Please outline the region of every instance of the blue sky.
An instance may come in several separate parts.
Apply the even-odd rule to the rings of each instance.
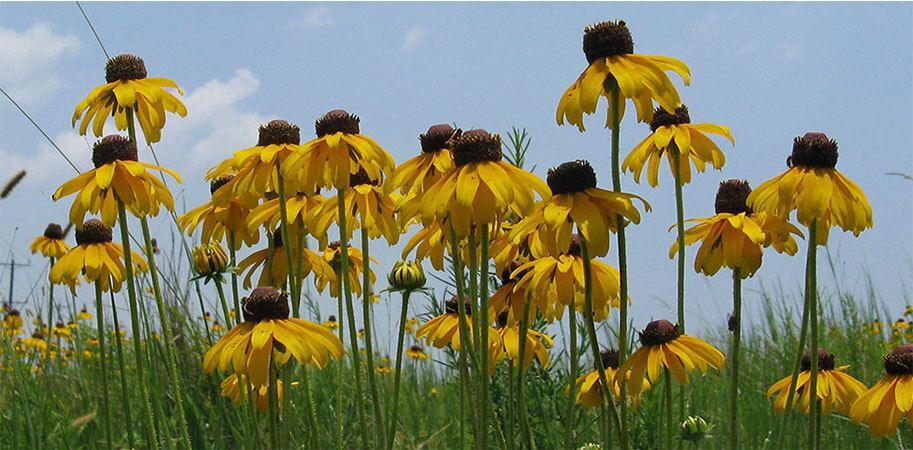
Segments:
[[[604,106],[588,121],[588,133],[554,123],[554,110],[560,95],[587,65],[581,50],[582,27],[601,20],[624,18],[632,31],[637,53],[677,56],[692,68],[693,83],[679,90],[695,121],[730,125],[738,145],[720,142],[728,160],[723,171],[700,174],[684,189],[686,217],[711,215],[717,183],[727,178],[747,178],[753,186],[783,171],[793,138],[808,131],[823,131],[840,142],[839,169],[865,189],[874,210],[875,228],[857,237],[834,230],[829,247],[841,289],[861,293],[868,273],[893,315],[910,301],[909,275],[913,272],[913,183],[886,172],[913,173],[913,7],[910,3],[770,4],[687,3],[613,4],[392,4],[86,3],[85,8],[110,53],[135,52],[145,59],[150,75],[172,77],[187,91],[188,118],[171,117],[156,150],[164,165],[179,170],[185,183],[171,189],[187,209],[205,201],[209,189],[202,181],[203,171],[235,150],[255,143],[257,125],[277,117],[299,123],[307,136],[315,117],[340,106],[362,117],[362,131],[378,140],[400,163],[420,151],[417,136],[432,124],[444,122],[505,133],[513,126],[527,127],[533,139],[529,160],[538,175],[565,160],[584,158],[594,163],[602,187],[609,187],[609,133],[601,128]],[[75,4],[2,4],[0,8],[0,85],[19,101],[83,170],[90,168],[88,142],[68,125],[74,106],[91,88],[103,82],[105,58]],[[0,179],[24,167],[31,173],[11,197],[0,202],[0,260],[30,261],[31,266],[16,272],[16,296],[19,301],[42,279],[43,260],[29,255],[27,245],[51,221],[64,222],[71,199],[53,203],[49,193],[75,173],[9,102],[2,98],[0,110]],[[629,174],[622,179],[625,189],[648,198],[654,209],[629,233],[634,324],[640,328],[651,319],[674,316],[675,263],[667,258],[675,214],[671,179],[666,172],[658,189],[635,184]],[[690,269],[695,247],[688,252],[688,311],[690,323],[720,328],[730,308],[730,278],[722,272],[711,280]],[[800,284],[804,258],[768,253],[760,273],[745,284],[748,315],[754,314],[760,288],[781,284],[792,293]],[[646,136],[650,129],[629,115],[621,128],[623,154]],[[386,272],[400,251],[377,242],[374,252],[384,261],[377,272]],[[160,243],[171,241],[169,220],[153,223]],[[824,263],[820,282],[829,290],[835,282]],[[0,275],[0,296],[6,297],[7,272]],[[334,305],[324,297],[322,303],[328,313]],[[147,149],[140,158],[152,159]]]

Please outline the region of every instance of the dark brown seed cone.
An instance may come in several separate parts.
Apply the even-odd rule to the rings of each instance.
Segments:
[[[502,157],[501,142],[500,136],[496,134],[491,134],[483,129],[473,129],[465,132],[453,140],[452,149],[455,165],[459,167],[468,163],[488,161],[500,161]]]
[[[509,315],[509,311],[510,310],[506,309],[505,310],[498,314],[498,315],[496,319],[496,323],[498,328],[503,328],[507,326]]]
[[[521,266],[520,262],[514,261],[510,263],[505,268],[501,273],[500,277],[502,284],[506,284],[518,281],[522,274],[520,274],[516,277],[511,277],[511,275],[515,270]]]
[[[752,192],[747,180],[732,179],[721,182],[715,200],[715,210],[717,214],[724,213],[736,214],[752,212],[751,208],[746,205],[747,196]]]
[[[642,345],[647,346],[652,346],[664,344],[672,341],[678,338],[681,334],[678,326],[664,319],[660,319],[649,323],[639,335]]]
[[[883,361],[886,372],[891,375],[909,375],[913,374],[913,344],[904,344],[894,347],[891,352],[884,356]]]
[[[266,124],[260,126],[259,131],[258,146],[291,144],[296,145],[300,144],[300,130],[298,126],[281,119],[275,119]]]
[[[56,240],[60,240],[64,238],[64,234],[62,229],[60,225],[55,223],[50,223],[46,228],[43,235],[47,238]]]
[[[691,123],[688,109],[685,105],[681,105],[676,108],[674,113],[670,113],[661,107],[656,109],[654,113],[653,118],[650,124],[651,131],[655,131],[660,127],[665,126],[686,124]]]
[[[337,322],[337,319],[335,315],[330,315],[327,319],[328,322]]]
[[[610,349],[601,352],[600,356],[602,363],[603,369],[616,369],[620,366],[619,355],[619,351],[615,349]],[[598,371],[598,366],[597,368],[594,363],[594,369]]]
[[[357,173],[350,175],[350,187],[353,187],[361,185],[377,185],[379,180],[372,180],[362,167]]]
[[[213,195],[218,189],[227,184],[236,176],[234,174],[230,174],[216,179],[211,182],[210,187],[210,191]]]
[[[360,119],[355,115],[350,114],[344,110],[340,109],[336,109],[329,112],[315,121],[315,127],[316,134],[318,138],[330,134],[334,134],[338,132],[342,132],[346,134],[358,134],[360,131]]]
[[[242,312],[245,321],[257,322],[270,319],[277,320],[287,319],[290,313],[287,294],[281,292],[271,287],[261,287],[253,290],[248,297],[242,299]]]
[[[603,22],[593,25],[587,26],[584,31],[583,44],[583,50],[587,60],[591,64],[598,59],[613,56],[629,54],[634,53],[633,40],[630,32],[623,19],[616,22],[610,21]]]
[[[430,127],[426,133],[418,135],[423,153],[434,153],[446,148],[450,147],[452,139],[459,137],[462,132],[460,129],[454,129],[450,124],[440,124]]]
[[[458,301],[456,296],[455,296],[445,302],[445,312],[449,314],[459,314]],[[467,297],[462,300],[464,301],[465,311],[466,315],[471,315],[471,302]]]
[[[77,229],[75,237],[78,245],[102,244],[111,242],[113,235],[112,229],[103,225],[101,221],[97,219],[90,219],[84,223],[82,229]]]
[[[412,345],[410,348],[411,351],[416,352],[422,352],[424,351],[422,347],[417,345]]]
[[[125,161],[138,161],[138,156],[136,144],[127,138],[119,135],[108,135],[94,144],[92,158],[93,163],[96,168],[100,167],[118,160]]]
[[[823,348],[819,348],[817,352],[818,364],[818,370],[833,370],[835,366],[835,358],[833,354],[829,353]],[[811,368],[811,353],[810,350],[805,352],[802,359],[801,366],[800,365],[802,371],[809,371]]]
[[[111,83],[117,81],[121,81],[142,79],[147,77],[147,71],[143,60],[135,55],[129,54],[121,54],[108,60],[105,67],[106,77],[106,82]]]
[[[576,160],[563,163],[547,171],[547,183],[554,195],[569,194],[586,191],[586,189],[595,188],[597,184],[596,174],[589,162],[585,160]]]
[[[802,167],[822,168],[829,169],[835,168],[838,158],[838,146],[836,140],[830,139],[824,133],[818,132],[808,132],[804,136],[795,138],[792,152],[787,161],[787,165],[791,167],[797,166]]]

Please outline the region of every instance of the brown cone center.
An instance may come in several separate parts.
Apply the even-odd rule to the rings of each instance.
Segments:
[[[340,132],[347,134],[358,134],[360,131],[360,119],[355,115],[350,114],[344,110],[340,109],[336,109],[327,113],[315,122],[315,130],[318,138],[323,136]]]
[[[242,300],[242,309],[244,320],[247,321],[257,322],[270,319],[277,320],[287,319],[290,313],[287,295],[271,287],[261,287],[253,290],[248,297]]]
[[[78,245],[87,245],[108,243],[112,241],[113,234],[111,228],[107,227],[98,219],[90,219],[84,223],[82,229],[76,229],[75,238]]]
[[[715,200],[715,210],[717,214],[724,213],[736,214],[752,212],[751,208],[747,206],[746,200],[751,192],[751,188],[746,180],[741,180],[734,179],[721,182]]]
[[[111,83],[117,81],[121,81],[142,79],[147,77],[147,71],[143,60],[135,55],[129,54],[121,54],[108,60],[105,67],[106,77],[106,82]]]
[[[109,135],[94,144],[93,148],[92,157],[93,164],[97,168],[116,161],[137,161],[138,157],[136,144],[127,138],[119,135]]]
[[[493,135],[482,129],[475,129],[464,132],[457,138],[453,140],[453,145],[452,149],[455,163],[457,167],[470,163],[489,161],[493,162],[500,161],[502,157],[501,142],[500,136],[496,134]]]
[[[667,320],[661,319],[649,323],[642,332],[639,333],[641,343],[645,346],[652,346],[664,344],[673,341],[682,335],[677,326]]]
[[[630,54],[634,51],[631,33],[623,20],[616,21],[618,22],[606,21],[598,24],[587,26],[584,31],[583,44],[583,50],[587,60],[591,64],[595,61],[601,58]]]

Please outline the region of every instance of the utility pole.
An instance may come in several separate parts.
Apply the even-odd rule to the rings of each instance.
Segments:
[[[14,304],[13,297],[14,281],[15,267],[26,267],[30,266],[30,262],[26,264],[16,263],[14,256],[11,256],[11,259],[9,263],[0,263],[0,266],[9,266],[10,274],[9,288],[8,301],[11,306],[15,305]]]

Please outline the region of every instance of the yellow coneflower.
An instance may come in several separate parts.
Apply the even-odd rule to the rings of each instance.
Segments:
[[[82,118],[79,130],[79,135],[85,135],[90,123],[93,123],[93,134],[98,137],[103,134],[105,122],[109,116],[114,116],[117,129],[122,131],[127,129],[134,113],[140,124],[147,143],[151,144],[159,141],[166,121],[166,112],[174,113],[182,117],[187,115],[187,109],[179,99],[165,89],[173,89],[183,96],[184,92],[173,80],[157,77],[147,77],[147,71],[143,59],[130,54],[122,54],[108,60],[105,68],[107,84],[96,87],[77,105],[71,120],[73,127]]]
[[[340,247],[340,243],[337,241],[329,244],[325,249],[323,255],[323,260],[327,263],[334,269],[330,276],[324,276],[319,273],[315,273],[315,284],[318,291],[322,293],[329,284],[330,295],[335,298],[340,298],[340,290],[336,283],[337,277],[341,277]],[[353,295],[356,297],[361,297],[361,282],[363,262],[363,255],[361,251],[356,248],[349,246],[347,250],[349,262],[349,271],[350,283]],[[370,284],[373,285],[376,280],[376,276],[371,269],[369,275]],[[371,262],[377,265],[377,261],[371,258]]]
[[[99,345],[99,341],[98,339],[93,337],[89,337],[86,342],[89,347],[96,347]]]
[[[122,283],[126,276],[123,260],[124,252],[122,246],[112,242],[112,230],[97,219],[90,219],[84,223],[82,227],[76,229],[76,238],[77,246],[72,248],[54,264],[50,271],[50,280],[55,283],[69,285],[75,296],[75,287],[81,274],[89,281],[99,283],[103,291],[110,291],[119,292]],[[131,252],[134,271],[147,271],[148,267],[144,258],[135,252]]]
[[[600,96],[609,99],[609,118],[613,117],[610,89],[617,88],[620,99],[617,116],[619,120],[624,116],[625,99],[631,99],[636,107],[638,122],[652,121],[654,101],[669,112],[681,103],[676,89],[665,72],[672,71],[678,74],[686,85],[690,84],[690,71],[684,63],[671,57],[634,54],[633,38],[624,21],[607,21],[584,28],[583,49],[589,65],[576,81],[564,93],[557,107],[556,118],[559,125],[564,124],[565,120],[584,132],[583,115],[595,113]],[[608,119],[607,127],[613,126]]]
[[[177,218],[177,222],[181,231],[191,237],[196,227],[201,226],[201,242],[205,243],[215,241],[221,241],[224,237],[231,249],[238,250],[244,244],[252,246],[258,243],[260,238],[259,229],[248,229],[247,220],[252,213],[247,203],[236,197],[230,197],[219,203],[215,203],[212,199],[200,206],[188,211]],[[214,180],[210,185],[210,191],[213,195],[233,178],[233,173]]]
[[[308,249],[302,249],[300,256],[294,245],[284,245],[280,234],[278,232],[273,235],[273,249],[266,248],[257,251],[240,261],[237,266],[237,270],[241,273],[245,273],[243,283],[244,288],[250,288],[252,278],[255,272],[260,268],[260,275],[256,285],[260,287],[281,285],[287,279],[289,274],[285,252],[290,250],[294,261],[298,261],[302,266],[300,271],[302,279],[313,272],[318,280],[322,279],[335,280],[335,273],[327,261],[318,254]]]
[[[224,327],[218,322],[215,322],[212,327],[211,329],[212,333],[220,333],[224,331]]]
[[[85,320],[91,320],[94,316],[87,310],[85,306],[83,306],[76,315],[76,320],[82,321]]]
[[[421,360],[419,361],[430,359],[431,356],[427,353],[424,350],[421,346],[417,345],[412,345],[406,352],[407,357],[414,360]]]
[[[26,355],[33,353],[37,353],[40,355],[45,355],[48,350],[48,345],[46,337],[42,333],[35,331],[28,337],[17,341],[14,346],[16,351],[21,354]]]
[[[508,322],[506,312],[498,315],[497,340],[494,351],[491,358],[495,361],[507,358],[516,363],[521,361],[520,347],[521,339],[520,325],[512,325]],[[522,361],[522,370],[527,370],[535,357],[543,369],[548,368],[550,360],[548,349],[554,345],[551,337],[531,328],[526,330],[526,342],[524,346]],[[492,371],[496,368],[494,364],[488,365]]]
[[[438,270],[443,270],[445,251],[449,251],[449,226],[435,218],[430,224],[422,227],[409,240],[404,247],[401,256],[403,258],[407,258],[410,253],[415,249],[415,260],[420,261],[430,259],[432,266]]]
[[[715,206],[716,216],[687,220],[698,224],[685,231],[685,244],[690,245],[700,241],[701,245],[695,258],[694,269],[709,276],[716,274],[721,267],[737,269],[742,278],[752,277],[761,265],[763,247],[771,246],[779,252],[794,256],[798,250],[798,244],[792,235],[803,236],[799,229],[784,219],[764,213],[756,213],[747,206],[745,201],[751,190],[747,182],[742,180],[729,180],[721,183],[716,196]],[[678,252],[678,244],[673,244],[669,251],[670,259]]]
[[[519,278],[514,290],[525,289],[530,293],[530,300],[549,322],[561,317],[566,306],[573,305],[579,311],[584,310],[584,264],[577,235],[572,235],[568,252],[557,257],[551,256],[542,257],[520,266],[510,276]],[[591,260],[593,312],[596,320],[603,320],[607,316],[610,307],[619,307],[621,303],[620,294],[620,278],[616,268],[597,260]]]
[[[462,131],[447,124],[438,124],[429,128],[427,132],[419,136],[421,147],[421,154],[410,159],[397,166],[390,176],[384,187],[387,192],[398,191],[405,196],[416,196],[420,195],[446,172],[454,167],[453,156],[450,148],[453,139],[459,137]]]
[[[456,351],[460,351],[461,347],[460,318],[459,317],[457,299],[455,297],[445,302],[445,309],[444,313],[433,318],[424,324],[416,331],[415,336],[418,340],[424,338],[428,345],[438,348],[443,348],[449,346]],[[469,299],[464,299],[465,305],[467,328],[471,331],[473,326],[472,323],[471,304]],[[489,344],[496,344],[497,340],[496,333],[493,332],[489,334]]]
[[[136,143],[122,136],[111,134],[94,144],[92,160],[95,168],[66,182],[57,189],[53,195],[55,201],[75,193],[79,193],[70,210],[69,217],[71,222],[78,225],[82,224],[87,212],[100,215],[103,223],[107,226],[114,226],[118,213],[117,201],[121,201],[127,210],[138,217],[153,216],[158,214],[160,206],[173,210],[173,197],[161,179],[150,171],[159,171],[167,173],[180,182],[180,176],[172,170],[144,163],[138,161]]]
[[[329,329],[333,330],[338,329],[340,325],[335,315],[330,315],[327,319],[327,320],[321,323],[321,325]]]
[[[75,330],[79,329],[79,324],[75,322],[71,321],[68,321],[66,325],[66,328],[71,331],[75,331]]]
[[[23,328],[23,320],[19,310],[14,308],[9,308],[5,314],[2,323],[0,323],[5,333],[9,335],[17,335],[21,333]]]
[[[594,364],[594,369],[577,378],[576,380],[577,392],[575,399],[576,403],[589,407],[598,407],[603,404],[604,400],[602,389],[602,384],[599,378],[598,369]],[[601,352],[600,354],[607,381],[612,384],[612,392],[616,400],[621,399],[621,391],[619,382],[616,379],[616,374],[619,367],[619,354],[617,350],[612,349]],[[649,389],[651,385],[647,379],[643,379],[642,383],[641,392]],[[637,396],[632,398],[632,404],[636,405],[641,397]],[[630,379],[630,373],[626,376]],[[566,393],[570,392],[566,389]]]
[[[51,222],[46,228],[43,235],[34,239],[30,246],[31,253],[39,253],[48,258],[58,259],[66,253],[70,248],[64,239],[64,234],[60,225]]]
[[[218,368],[224,372],[231,366],[236,374],[249,376],[253,386],[266,386],[269,382],[269,370],[271,359],[277,364],[283,364],[293,355],[301,364],[313,364],[321,368],[327,365],[331,357],[340,360],[344,353],[342,342],[329,330],[317,324],[296,318],[290,318],[287,294],[281,293],[272,287],[262,287],[253,290],[243,302],[244,321],[227,332],[204,356],[203,367],[207,374]]]
[[[356,229],[365,229],[369,237],[373,239],[383,236],[390,245],[395,245],[398,241],[401,229],[395,216],[396,202],[392,196],[385,193],[380,186],[381,179],[370,179],[365,170],[360,170],[356,173],[351,175],[348,187],[342,191],[345,198],[345,218],[347,237],[350,239]],[[338,196],[332,196],[323,201],[318,208],[311,211],[309,222],[309,228],[312,234],[322,241],[326,241],[327,232],[331,224],[339,224]]]
[[[873,212],[861,188],[837,170],[838,149],[836,141],[828,138],[824,133],[811,132],[795,139],[791,156],[787,160],[788,170],[758,186],[749,196],[747,202],[752,209],[786,218],[793,210],[797,210],[797,221],[808,228],[817,222],[817,245],[823,245],[827,243],[830,226],[837,226],[858,236],[863,230],[873,226]]]
[[[635,146],[623,161],[621,167],[624,172],[633,172],[635,181],[639,183],[643,169],[647,166],[647,179],[651,187],[657,187],[659,167],[664,155],[668,161],[674,177],[683,185],[691,182],[691,162],[698,172],[703,172],[708,162],[716,170],[720,170],[725,163],[725,157],[721,150],[705,133],[715,134],[725,137],[735,146],[735,141],[727,126],[708,123],[692,124],[687,107],[681,104],[671,113],[661,108],[656,109],[650,124],[652,134]],[[672,161],[677,157],[679,161]]]
[[[634,200],[640,200],[647,211],[651,208],[642,198],[632,194],[612,192],[597,188],[596,174],[589,162],[584,160],[577,160],[564,163],[548,171],[547,182],[553,195],[538,205],[534,212],[523,219],[512,228],[510,235],[515,244],[527,238],[534,231],[538,232],[549,253],[555,257],[567,253],[575,225],[586,240],[591,257],[606,256],[609,246],[608,235],[618,227],[616,217],[620,216],[635,224],[640,222],[640,213],[634,205]]]
[[[421,322],[416,318],[408,318],[405,324],[405,330],[410,333],[414,333],[418,328]]]
[[[656,383],[664,367],[673,378],[682,385],[689,384],[688,373],[698,369],[705,374],[709,367],[719,369],[725,364],[725,358],[722,353],[704,340],[683,334],[679,331],[678,326],[666,320],[657,320],[649,323],[639,335],[642,346],[620,366],[614,378],[617,383],[620,377],[629,376],[627,387],[629,395],[636,396],[642,392],[644,378],[652,384]]]
[[[828,415],[835,409],[844,415],[848,415],[853,402],[866,390],[866,386],[855,378],[845,372],[849,365],[835,367],[835,359],[833,354],[828,353],[822,348],[817,351],[815,355],[818,359],[817,386],[817,393],[816,400],[820,402],[819,414]],[[799,397],[798,405],[801,412],[808,414],[811,401],[810,376],[811,354],[808,350],[803,358],[794,393]],[[777,413],[781,413],[786,410],[792,376],[789,375],[774,383],[767,391],[767,396],[770,397],[776,394],[774,408]]]
[[[383,174],[391,172],[395,166],[393,158],[372,138],[360,133],[360,118],[338,108],[327,113],[315,122],[315,129],[317,138],[304,145],[304,151],[296,153],[287,159],[282,169],[285,177],[296,185],[298,192],[313,193],[320,187],[344,190],[349,187],[350,176],[363,169],[371,180],[380,180]]]
[[[257,409],[263,412],[267,412],[269,407],[268,386],[255,386],[249,391],[247,390],[248,386],[247,377],[244,375],[232,374],[223,380],[220,385],[222,390],[220,395],[230,399],[233,405],[238,406],[252,393],[254,397],[253,402]],[[283,394],[283,384],[282,380],[276,380],[277,384],[276,388],[277,392],[278,404],[281,409]]]
[[[70,329],[62,322],[56,322],[54,327],[51,330],[51,336],[56,338],[60,338],[69,341],[72,339],[72,334]]]
[[[393,372],[393,369],[387,365],[382,364],[375,368],[375,372],[379,374],[389,374]]]
[[[496,223],[509,212],[523,216],[533,208],[536,193],[543,197],[551,196],[551,192],[546,184],[533,174],[502,161],[502,146],[500,136],[480,129],[466,131],[453,141],[454,168],[447,172],[427,189],[421,197],[414,198],[404,204],[402,210],[407,218],[420,215],[425,226],[431,224],[435,218],[442,221],[447,220],[460,238],[468,235],[472,224],[480,225]]]
[[[889,354],[884,356],[884,366],[886,374],[871,388],[862,393],[850,409],[850,416],[855,423],[863,422],[867,424],[871,434],[878,436],[889,436],[895,433],[900,419],[905,415],[909,426],[913,427],[913,344],[896,345]]]
[[[207,172],[206,179],[214,180],[232,173],[236,175],[224,186],[227,188],[216,191],[213,195],[213,201],[218,204],[223,204],[233,197],[238,198],[247,203],[252,203],[268,192],[280,193],[278,182],[279,178],[277,169],[285,163],[291,156],[302,152],[303,148],[300,144],[300,131],[299,127],[284,120],[277,119],[259,127],[258,145],[245,149],[236,151],[232,156]],[[285,185],[286,192],[296,192],[290,189],[291,185],[286,178]]]
[[[490,308],[494,311],[502,311],[506,316],[506,323],[512,325],[519,323],[526,305],[529,300],[527,286],[518,286],[518,282],[525,273],[519,273],[512,277],[513,272],[522,265],[515,262],[508,265],[500,272],[501,284],[499,288],[493,293],[488,303]],[[528,319],[534,318],[537,310],[531,307],[529,311]],[[537,307],[541,303],[536,303]],[[501,319],[500,314],[497,318]]]
[[[308,225],[309,219],[315,212],[324,203],[326,199],[318,193],[307,195],[299,192],[295,195],[287,197],[286,208],[289,224],[289,231],[291,235],[300,236],[309,233]],[[267,200],[250,211],[246,221],[248,229],[252,232],[258,232],[261,227],[268,229],[279,229],[281,218],[280,198],[272,193],[267,193]]]

